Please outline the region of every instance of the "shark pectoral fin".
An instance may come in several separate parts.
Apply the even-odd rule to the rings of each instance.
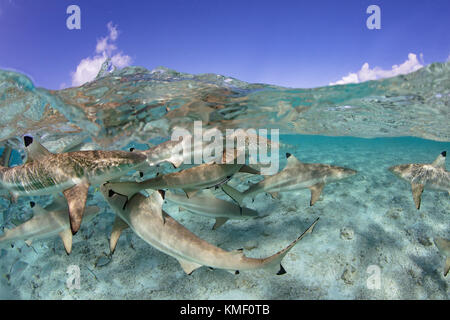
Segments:
[[[309,187],[309,188],[311,192],[310,206],[312,206],[316,203],[320,196],[325,185],[324,183],[318,183],[314,185]]]
[[[227,219],[229,218],[219,217],[215,219],[217,220],[216,221],[212,229],[212,230],[216,230],[217,229],[229,220]]]
[[[49,151],[37,141],[32,138],[32,137],[28,136],[24,136],[24,142],[27,155],[27,159],[26,163],[34,161],[52,154],[50,151]]]
[[[420,209],[421,200],[421,196],[423,192],[424,188],[424,185],[420,184],[416,184],[412,183],[412,190],[413,198],[415,205],[418,210]]]
[[[239,206],[242,206],[243,200],[245,195],[227,184],[222,184],[221,187],[222,191],[224,192],[231,198],[239,204]]]
[[[77,185],[71,188],[64,191],[63,193],[68,203],[70,223],[72,232],[73,235],[77,233],[80,227],[86,203],[88,192],[89,187],[89,183],[85,182]]]
[[[190,198],[195,195],[198,191],[199,190],[191,189],[183,189],[183,190],[185,193],[188,199],[189,198]]]
[[[115,250],[118,241],[123,230],[127,229],[129,227],[127,223],[122,219],[120,217],[116,215],[111,234],[110,239],[110,250],[111,254],[113,254]]]
[[[447,257],[446,260],[446,262],[444,270],[444,276],[447,276],[448,272],[449,274],[450,268],[450,257]]]
[[[249,166],[245,165],[244,165],[240,168],[239,172],[254,174],[258,174],[257,175],[261,174],[260,171],[253,168]]]
[[[25,242],[27,246],[31,246],[32,244],[32,240],[27,240],[23,241]]]
[[[203,266],[197,263],[182,259],[183,258],[177,258],[177,259],[185,273],[189,275],[193,273],[192,272],[198,268],[202,267]]]
[[[72,232],[70,228],[68,229],[66,229],[60,232],[59,235],[61,238],[62,239],[65,250],[68,255],[71,253],[72,245]]]

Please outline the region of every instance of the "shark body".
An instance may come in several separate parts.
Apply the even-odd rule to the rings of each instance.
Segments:
[[[241,250],[226,251],[201,239],[177,222],[162,210],[163,199],[162,192],[156,191],[147,198],[138,192],[129,201],[124,209],[124,205],[127,201],[126,197],[113,192],[104,185],[100,188],[105,198],[116,214],[116,220],[111,237],[110,246],[112,252],[115,248],[121,231],[128,226],[142,239],[157,249],[177,259],[185,272],[189,275],[196,269],[202,266],[228,270],[234,272],[238,270],[248,270],[260,268],[266,268],[272,270],[278,270],[278,274],[286,273],[280,262],[293,246],[307,234],[312,232],[317,220],[299,237],[286,248],[267,258],[259,259],[246,257]],[[164,214],[164,221],[160,218]]]
[[[316,163],[303,163],[298,160],[291,154],[287,154],[287,164],[285,168],[277,174],[267,177],[263,180],[253,185],[248,189],[242,193],[226,184],[222,185],[222,190],[241,205],[245,197],[255,197],[258,193],[267,192],[272,194],[287,191],[293,191],[306,188],[310,188],[311,194],[310,206],[312,206],[318,199],[326,183],[337,181],[351,176],[357,173],[356,171],[348,168]]]
[[[58,199],[44,209],[31,202],[33,208],[34,216],[29,220],[12,229],[5,229],[4,234],[0,236],[0,247],[15,241],[24,240],[30,245],[32,241],[51,237],[59,234],[63,242],[67,254],[70,254],[72,246],[72,235],[68,213],[68,207],[64,200],[65,199]],[[99,212],[99,208],[95,206],[88,206],[85,211],[85,219],[90,220]]]
[[[107,186],[114,191],[129,198],[144,189],[151,189],[155,190],[172,188],[183,189],[188,197],[194,195],[198,190],[222,185],[228,181],[237,172],[259,173],[257,171],[245,165],[239,164],[221,164],[211,163],[209,164],[204,164],[177,172],[157,176],[142,182],[115,182],[107,183]]]
[[[446,277],[450,270],[450,240],[439,237],[435,238],[434,237],[434,242],[437,247],[442,255],[444,255],[446,259],[445,262],[444,273],[444,277],[445,275]]]
[[[52,194],[62,191],[67,199],[72,232],[76,233],[80,227],[88,192],[89,186],[99,184],[111,179],[115,179],[140,166],[147,160],[143,154],[121,151],[81,151],[56,154],[51,153],[37,142],[33,142],[29,136],[25,141],[28,157],[26,164],[10,168],[0,166],[0,183],[2,187],[10,191],[13,196],[35,196]]]
[[[258,216],[258,212],[254,210],[244,207],[239,207],[232,202],[220,199],[213,195],[210,189],[206,189],[201,194],[197,194],[189,198],[187,196],[170,192],[166,192],[165,199],[176,204],[192,213],[211,218],[215,218],[216,222],[213,227],[214,230],[218,228],[222,225],[229,219],[250,219]]]
[[[421,196],[424,190],[427,189],[446,191],[450,194],[450,172],[445,170],[446,151],[443,151],[435,160],[432,164],[403,164],[390,167],[389,170],[398,177],[410,183],[411,183],[413,198],[416,208],[420,210],[421,200]]]

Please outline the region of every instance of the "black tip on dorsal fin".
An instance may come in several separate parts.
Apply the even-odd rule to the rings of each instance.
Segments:
[[[288,158],[293,154],[290,153],[286,153],[286,158]]]
[[[24,143],[25,147],[27,147],[31,144],[33,143],[33,138],[30,136],[24,136]]]
[[[111,197],[116,193],[112,190],[109,190],[108,195],[110,197]]]
[[[162,197],[164,200],[165,198],[165,191],[163,190],[158,190],[158,191]]]
[[[144,175],[144,173],[143,172],[139,172],[140,177],[142,178]]]
[[[31,201],[30,203],[30,207],[33,208],[35,206],[35,202]]]
[[[444,157],[446,157],[446,151],[444,151],[440,154]]]
[[[240,274],[239,270],[236,270],[235,273],[235,275],[239,275]]]
[[[286,272],[282,265],[280,263],[280,269],[277,274],[278,275],[282,275],[286,273]]]
[[[133,147],[128,150],[131,152],[132,152],[136,149]]]
[[[239,249],[236,250],[242,252],[243,252],[244,249],[243,248],[239,248]]]

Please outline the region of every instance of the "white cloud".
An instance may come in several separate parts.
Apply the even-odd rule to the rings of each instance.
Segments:
[[[94,80],[100,70],[103,63],[106,59],[110,58],[112,63],[115,67],[122,68],[131,64],[131,57],[122,53],[122,52],[115,53],[118,49],[114,42],[117,40],[119,33],[116,25],[115,27],[110,21],[107,25],[109,33],[106,37],[100,38],[97,42],[95,51],[96,55],[82,59],[78,65],[75,71],[71,73],[72,79],[72,86],[79,86],[87,82]]]
[[[423,65],[417,60],[417,54],[409,53],[406,61],[399,65],[393,65],[391,69],[385,70],[378,67],[371,69],[368,63],[364,63],[360,70],[355,73],[350,73],[342,78],[342,79],[335,82],[330,83],[330,85],[334,85],[352,83],[358,83],[370,80],[374,80],[383,78],[387,78],[399,75],[413,72],[423,67]]]

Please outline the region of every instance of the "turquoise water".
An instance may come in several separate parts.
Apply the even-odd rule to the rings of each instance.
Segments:
[[[448,63],[431,65],[409,75],[359,84],[311,89],[295,89],[247,83],[218,75],[190,75],[163,68],[152,70],[134,67],[99,75],[98,79],[81,87],[55,91],[35,87],[25,75],[0,70],[0,107],[4,115],[0,120],[1,153],[5,145],[13,149],[11,165],[20,165],[25,155],[22,138],[26,133],[40,139],[45,147],[55,153],[73,150],[127,150],[130,146],[146,149],[168,139],[172,130],[178,126],[190,129],[194,120],[201,120],[205,127],[232,128],[280,129],[280,170],[286,165],[285,153],[291,153],[302,162],[330,164],[358,170],[355,176],[326,185],[317,203],[310,207],[310,191],[306,189],[281,193],[276,199],[265,193],[244,200],[244,205],[258,211],[260,218],[248,220],[231,220],[216,230],[211,230],[215,220],[190,214],[169,202],[162,207],[167,213],[201,238],[226,250],[242,248],[247,256],[257,258],[266,257],[282,249],[299,236],[316,218],[320,218],[313,233],[301,240],[284,258],[283,265],[287,273],[280,276],[261,270],[247,271],[236,275],[217,269],[200,268],[189,276],[185,274],[176,260],[150,246],[129,229],[123,232],[114,255],[109,256],[109,237],[114,219],[112,210],[93,186],[90,190],[87,204],[100,206],[100,214],[83,226],[73,240],[72,254],[67,255],[58,236],[33,242],[30,247],[21,240],[0,249],[0,298],[35,299],[368,299],[449,299],[448,277],[443,276],[445,258],[432,242],[435,237],[450,238],[450,203],[447,191],[424,190],[420,211],[415,208],[410,185],[387,170],[390,166],[407,163],[431,163],[443,151],[450,151],[449,110],[450,85]],[[44,206],[51,202],[51,196],[17,198],[17,202],[11,202],[7,192],[0,195],[0,227],[12,228],[31,218],[30,200]],[[263,177],[237,173],[228,184],[242,191]],[[80,271],[80,289],[67,288],[69,266],[77,266]],[[214,191],[217,197],[232,201],[219,189]],[[374,273],[379,281],[373,286]]]

